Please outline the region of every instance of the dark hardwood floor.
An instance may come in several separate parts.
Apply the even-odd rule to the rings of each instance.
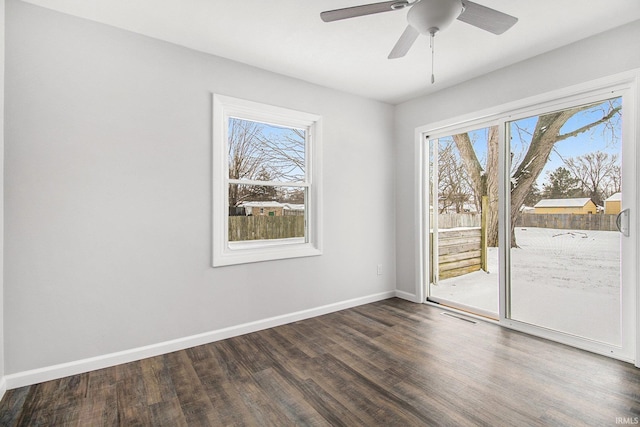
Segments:
[[[391,299],[247,335],[110,368],[8,391],[0,404],[0,426],[155,426],[258,425],[411,426],[415,425],[490,426],[591,426],[629,424],[640,417],[640,371],[631,365],[508,330],[483,322],[472,323],[442,315],[443,309]]]

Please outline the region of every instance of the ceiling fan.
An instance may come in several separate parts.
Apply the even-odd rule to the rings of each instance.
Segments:
[[[388,58],[393,59],[405,56],[420,34],[429,34],[431,39],[432,58],[434,51],[434,38],[437,33],[445,29],[456,19],[497,35],[504,33],[517,22],[518,18],[468,0],[395,0],[326,11],[321,13],[321,19],[325,22],[329,22],[367,15],[398,10],[410,7],[407,16],[408,25],[391,51]],[[432,84],[435,80],[432,72]]]

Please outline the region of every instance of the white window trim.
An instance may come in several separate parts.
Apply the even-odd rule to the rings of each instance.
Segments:
[[[213,193],[212,208],[212,266],[216,267],[273,260],[322,255],[322,217],[321,213],[322,199],[321,175],[322,167],[322,116],[217,94],[213,94],[213,161],[212,184]],[[269,241],[262,244],[258,242],[234,242],[230,245],[228,239],[228,202],[227,189],[230,182],[228,176],[227,125],[229,117],[233,117],[280,126],[307,129],[306,164],[307,199],[305,211],[307,236],[304,242],[299,239],[286,239]],[[284,187],[292,183],[282,183]]]

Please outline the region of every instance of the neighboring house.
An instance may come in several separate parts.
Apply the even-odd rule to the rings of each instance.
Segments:
[[[304,215],[305,208],[305,204],[282,203],[275,201],[247,201],[239,204],[237,208],[244,212],[239,215],[254,216],[272,216],[295,215]]]
[[[281,203],[273,201],[269,202],[243,202],[238,205],[239,208],[244,208],[245,215],[262,216],[282,216],[282,212],[284,209],[284,205]]]
[[[604,214],[611,214],[616,215],[620,213],[621,209],[621,193],[617,192],[612,195],[604,201]]]
[[[534,207],[534,214],[596,214],[598,210],[594,202],[589,198],[573,198],[569,199],[545,199],[538,202]]]
[[[242,202],[238,207],[244,208],[246,216],[283,216],[283,212],[285,208],[283,204],[275,201],[249,201],[247,202]]]

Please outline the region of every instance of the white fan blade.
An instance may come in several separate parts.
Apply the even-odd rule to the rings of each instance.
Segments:
[[[406,28],[392,50],[389,55],[387,59],[394,59],[399,58],[405,56],[414,43],[418,37],[420,33],[413,27],[409,25]]]
[[[328,22],[378,13],[401,9],[409,5],[408,0],[395,0],[393,1],[389,1],[378,3],[364,5],[345,8],[322,12],[320,16],[324,22]]]
[[[494,34],[499,35],[511,28],[518,20],[518,18],[512,16],[476,3],[467,0],[463,0],[463,4],[465,8],[461,15],[457,19],[464,22],[490,32]]]

